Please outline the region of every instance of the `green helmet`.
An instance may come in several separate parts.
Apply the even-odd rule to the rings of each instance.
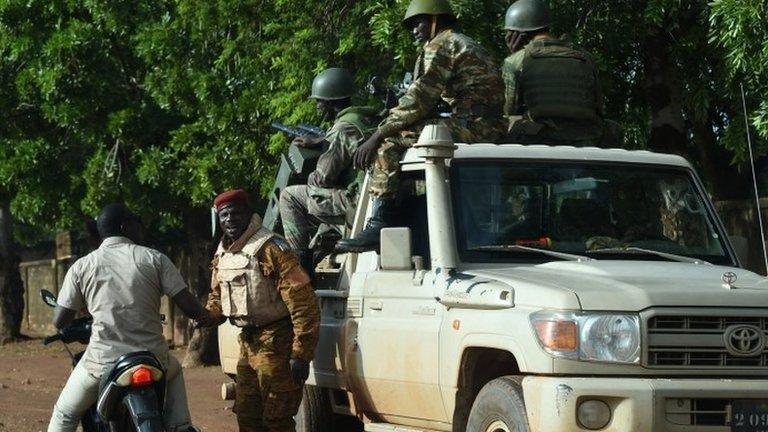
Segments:
[[[446,15],[455,19],[456,17],[448,0],[411,0],[411,1],[402,22],[407,25],[410,19],[418,15]]]
[[[516,0],[507,10],[505,18],[505,30],[509,30],[523,32],[528,32],[544,28],[550,26],[550,15],[549,8],[543,0]]]
[[[321,72],[314,78],[310,97],[314,99],[331,100],[337,100],[349,98],[354,94],[354,80],[351,73],[347,69],[341,68],[330,68]]]

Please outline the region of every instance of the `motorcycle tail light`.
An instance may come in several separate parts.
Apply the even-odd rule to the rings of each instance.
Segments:
[[[149,385],[153,383],[152,372],[147,368],[141,367],[132,372],[130,384],[133,387],[141,387]]]

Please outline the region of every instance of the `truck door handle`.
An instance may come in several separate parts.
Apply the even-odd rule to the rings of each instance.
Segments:
[[[373,310],[380,311],[383,309],[383,304],[381,301],[377,301],[375,302],[370,302],[369,305],[369,309]]]

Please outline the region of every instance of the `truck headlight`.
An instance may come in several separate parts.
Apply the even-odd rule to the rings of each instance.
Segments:
[[[543,311],[531,315],[531,323],[541,346],[553,356],[588,361],[623,363],[640,363],[640,331],[639,316],[630,314],[592,313]]]

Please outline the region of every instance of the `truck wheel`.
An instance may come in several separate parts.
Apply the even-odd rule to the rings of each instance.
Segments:
[[[304,385],[303,398],[296,417],[296,432],[363,432],[363,425],[357,418],[344,415],[335,414],[332,409],[329,393],[324,389],[316,386]]]
[[[314,386],[304,385],[303,396],[296,418],[296,432],[334,432],[333,421],[334,414],[332,411],[328,393],[321,388]]]
[[[481,390],[473,403],[466,428],[466,432],[528,432],[529,430],[520,378],[508,376],[495,379],[486,384]]]

